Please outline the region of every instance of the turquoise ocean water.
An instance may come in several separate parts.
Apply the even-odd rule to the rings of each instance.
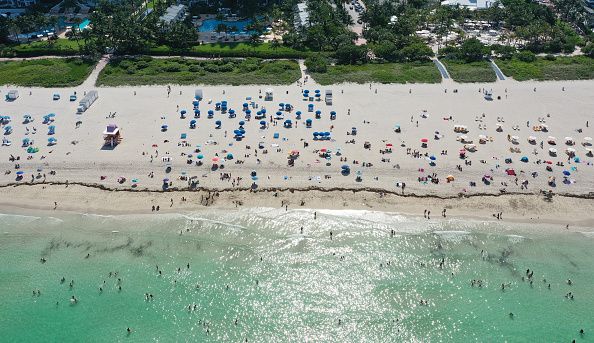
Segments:
[[[432,221],[379,212],[345,211],[318,211],[317,221],[308,210],[250,209],[227,211],[210,209],[186,215],[108,216],[65,214],[56,217],[0,215],[0,340],[7,342],[161,342],[184,341],[215,342],[307,342],[547,342],[594,342],[594,232],[554,232],[545,226],[456,220]],[[526,269],[535,270],[531,285],[526,276]],[[481,280],[482,287],[472,285],[472,280]],[[153,294],[153,300],[145,300],[145,293]],[[73,295],[79,300],[74,305],[69,300]],[[571,291],[573,300],[564,296]]]

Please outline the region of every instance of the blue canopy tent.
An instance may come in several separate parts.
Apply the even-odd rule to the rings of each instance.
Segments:
[[[223,123],[219,120],[215,121],[215,123],[216,126],[215,127],[216,129],[220,129],[222,124]]]

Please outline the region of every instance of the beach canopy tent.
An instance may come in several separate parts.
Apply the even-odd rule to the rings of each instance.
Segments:
[[[195,99],[198,100],[202,100],[203,98],[203,90],[201,89],[196,89],[195,92]]]
[[[19,96],[19,94],[17,90],[11,90],[7,92],[6,96],[6,100],[8,101],[12,101],[16,100]]]

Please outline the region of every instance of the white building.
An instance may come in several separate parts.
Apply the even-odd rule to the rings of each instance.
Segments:
[[[300,3],[295,6],[294,11],[294,23],[295,29],[299,29],[308,27],[310,26],[309,17],[309,11],[306,3]]]
[[[498,1],[492,0],[446,0],[441,2],[442,7],[446,5],[453,6],[457,6],[469,8],[471,10],[477,10],[486,9],[494,5]]]
[[[159,19],[163,22],[170,24],[176,21],[180,21],[184,19],[186,12],[186,7],[187,6],[179,4],[181,5],[173,5],[167,8],[165,14]]]

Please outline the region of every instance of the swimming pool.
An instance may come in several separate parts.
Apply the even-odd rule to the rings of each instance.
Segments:
[[[198,29],[199,32],[216,32],[218,24],[223,24],[227,26],[231,30],[230,33],[248,33],[247,27],[252,23],[252,19],[247,19],[235,21],[223,21],[215,19],[209,19],[203,21],[201,26]]]
[[[76,26],[74,23],[68,22],[63,18],[60,18],[58,22],[58,26],[62,28],[69,26],[75,27]],[[90,24],[90,20],[89,19],[85,19],[78,25],[78,29],[83,30]]]

